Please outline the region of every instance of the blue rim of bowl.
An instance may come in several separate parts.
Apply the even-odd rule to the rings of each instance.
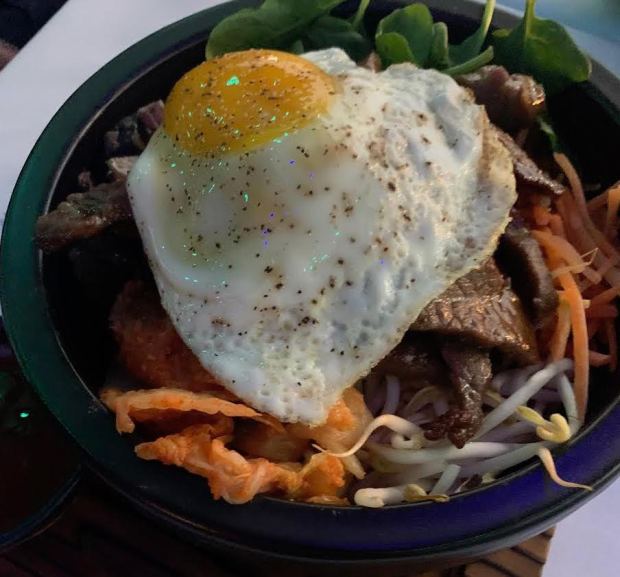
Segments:
[[[52,191],[73,149],[104,107],[149,70],[203,40],[215,23],[239,8],[258,4],[247,0],[236,0],[192,15],[153,34],[126,50],[88,79],[56,113],[36,143],[20,175],[7,212],[0,252],[0,294],[8,335],[25,374],[55,416],[84,449],[96,469],[123,492],[175,524],[217,540],[254,542],[265,548],[298,547],[335,551],[358,556],[405,555],[420,558],[458,552],[482,552],[493,543],[515,541],[545,528],[586,501],[620,474],[620,406],[617,400],[567,446],[559,448],[555,454],[558,470],[565,476],[593,486],[593,494],[556,487],[534,463],[488,486],[459,495],[446,504],[421,503],[393,506],[372,510],[355,507],[340,508],[294,503],[265,496],[238,508],[209,498],[204,480],[136,458],[128,442],[117,437],[111,416],[82,381],[64,352],[49,312],[41,274],[41,256],[33,241],[35,219],[48,209]],[[611,95],[620,92],[620,82],[601,67],[595,65],[592,95],[617,112]],[[464,1],[457,14],[466,17],[479,14],[480,6]],[[500,12],[498,18],[501,24],[515,22]],[[434,1],[429,6],[446,10],[445,3]],[[383,2],[386,7],[395,8],[400,2]],[[196,496],[202,491],[204,502],[197,505]],[[62,390],[62,403],[56,400]]]

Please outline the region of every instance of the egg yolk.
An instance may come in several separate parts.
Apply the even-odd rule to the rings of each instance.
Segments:
[[[164,115],[164,130],[180,147],[194,154],[218,154],[251,150],[308,124],[327,109],[331,97],[335,92],[334,80],[314,64],[296,55],[270,50],[249,50],[231,53],[202,63],[188,72],[177,82],[167,100]]]

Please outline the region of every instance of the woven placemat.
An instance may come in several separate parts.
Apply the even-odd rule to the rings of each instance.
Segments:
[[[57,522],[42,533],[6,553],[0,557],[0,577],[241,577],[241,573],[233,572],[224,561],[214,559],[209,553],[186,542],[167,529],[161,527],[144,518],[107,488],[95,481],[86,481],[80,488]],[[515,547],[503,550],[465,566],[444,571],[404,574],[403,577],[520,577],[541,577],[554,530],[550,530]]]

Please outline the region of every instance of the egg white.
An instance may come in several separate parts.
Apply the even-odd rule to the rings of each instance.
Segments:
[[[339,90],[328,111],[303,129],[284,135],[258,150],[212,157],[194,155],[178,148],[162,129],[157,132],[129,175],[128,185],[133,209],[164,305],[182,339],[221,383],[253,407],[288,422],[321,423],[344,390],[370,371],[397,343],[425,305],[492,253],[517,195],[509,156],[490,129],[485,111],[448,76],[402,63],[377,74],[356,66],[341,50],[332,49],[304,55],[338,80]]]

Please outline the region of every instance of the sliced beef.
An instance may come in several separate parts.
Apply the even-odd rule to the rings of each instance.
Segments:
[[[104,138],[104,154],[105,158],[121,156],[128,156],[138,154],[145,148],[146,143],[142,140],[135,115],[131,115],[124,118],[117,123],[113,129],[105,133]]]
[[[162,100],[158,100],[150,103],[138,109],[136,116],[142,139],[147,144],[151,137],[163,122],[164,114],[164,104]]]
[[[106,164],[108,168],[108,176],[109,180],[124,180],[126,179],[138,158],[138,156],[125,156],[123,157],[114,157],[107,160]]]
[[[87,191],[91,189],[95,186],[92,175],[90,171],[85,169],[78,174],[77,181],[77,185],[78,191]]]
[[[164,105],[162,101],[155,101],[139,109],[136,113],[123,118],[113,128],[104,135],[104,154],[106,158],[137,155],[143,150],[154,132],[162,124]]]
[[[565,189],[561,184],[553,179],[539,167],[528,155],[514,140],[510,135],[496,127],[494,127],[499,139],[509,152],[513,163],[513,167],[517,183],[517,187],[520,193],[531,191],[553,195],[559,195],[563,193]]]
[[[473,346],[469,346],[461,342],[448,340],[442,346],[442,356],[450,370],[450,377],[455,387],[457,397],[466,409],[471,403],[472,395],[471,390],[479,393],[485,390],[492,378],[492,370],[489,351]]]
[[[545,107],[545,95],[543,87],[537,83],[529,76],[518,74],[509,74],[504,67],[493,65],[487,65],[472,73],[460,76],[456,79],[458,83],[472,90],[477,102],[485,106],[489,117],[492,122],[503,129],[512,132],[529,127]]]
[[[468,344],[456,339],[410,332],[404,339],[373,371],[373,378],[381,378],[388,374],[398,377],[403,385],[415,385],[415,389],[431,384],[445,388],[451,398],[449,411],[427,426],[426,436],[433,441],[447,436],[455,445],[461,447],[476,432],[482,417],[482,398],[481,393],[487,386],[492,376],[489,351]]]
[[[37,242],[42,250],[50,252],[60,249],[78,240],[93,237],[117,222],[125,221],[133,218],[124,182],[138,157],[163,119],[163,102],[156,101],[141,108],[134,114],[124,118],[110,131],[105,134],[104,145],[108,176],[112,181],[94,187],[90,171],[83,171],[78,178],[78,188],[81,192],[69,195],[56,209],[38,219],[36,231]]]
[[[517,74],[509,74],[502,66],[490,65],[481,68],[477,71],[457,78],[458,83],[472,90],[477,103],[484,105],[490,119],[495,126],[500,140],[508,150],[511,156],[518,185],[523,189],[550,194],[561,194],[565,189],[541,169],[513,139],[508,133],[514,133],[519,130],[530,127],[545,106],[545,98],[544,89],[529,76]]]
[[[36,227],[36,237],[39,247],[46,252],[51,252],[59,249],[77,240],[92,237],[115,223],[131,219],[132,215],[124,181],[117,181],[110,183],[104,183],[85,192],[71,194],[52,211],[45,215],[39,217]]]
[[[440,354],[439,348],[430,336],[408,332],[402,342],[385,357],[373,370],[373,376],[382,377],[389,374],[397,377],[403,382],[420,382],[439,383],[445,381],[446,370]]]
[[[498,349],[512,360],[524,364],[531,364],[539,360],[536,343],[532,328],[519,299],[499,270],[493,259],[489,259],[479,268],[460,278],[443,293],[425,307],[411,327],[412,331],[432,331],[437,334],[458,338],[465,342],[486,349]]]
[[[492,379],[492,369],[489,351],[455,341],[447,341],[442,346],[442,356],[449,369],[450,379],[453,387],[454,401],[447,412],[442,415],[426,428],[425,435],[429,440],[437,440],[447,436],[456,447],[462,447],[477,431],[483,418],[482,405],[482,393]]]
[[[557,310],[558,298],[549,269],[545,263],[539,244],[532,236],[521,219],[515,217],[507,227],[500,241],[496,255],[497,261],[504,273],[511,278],[513,288],[524,304],[534,325],[538,328],[544,326]]]
[[[94,237],[77,240],[68,247],[67,255],[75,280],[79,283],[84,299],[98,310],[108,310],[127,281],[137,276],[148,278],[150,274],[137,228],[132,219],[112,225]]]

